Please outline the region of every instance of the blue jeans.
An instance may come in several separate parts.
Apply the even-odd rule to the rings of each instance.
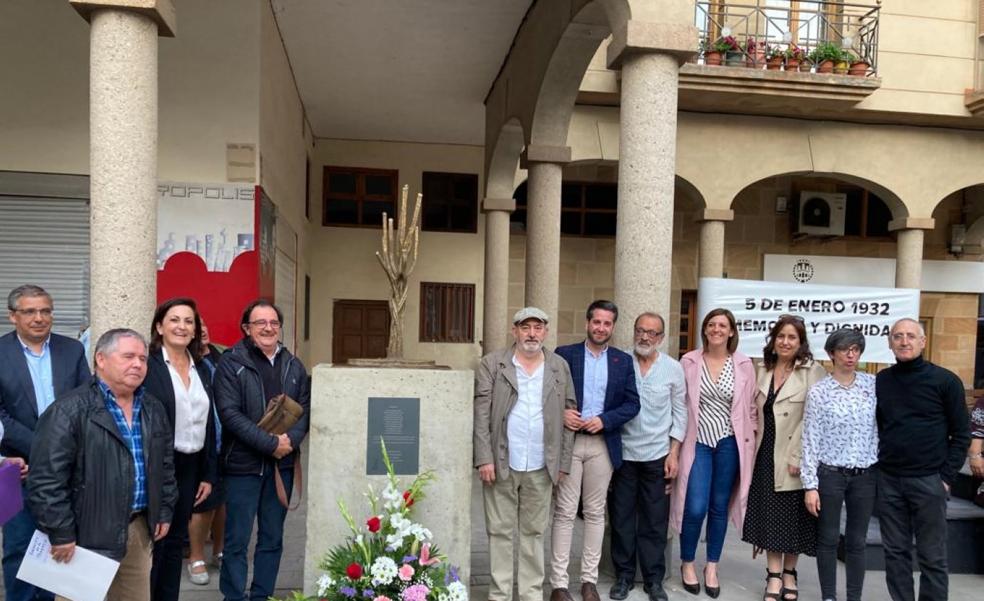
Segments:
[[[694,562],[701,529],[706,516],[707,562],[719,562],[727,530],[728,508],[739,465],[738,447],[734,435],[718,441],[717,447],[710,447],[701,443],[696,443],[695,456],[689,475],[680,535],[681,561]]]
[[[273,594],[279,569],[283,546],[283,530],[287,510],[280,504],[276,492],[273,470],[269,468],[264,475],[226,475],[224,482],[226,487],[226,516],[223,560],[220,575],[220,589],[226,601],[264,601]],[[255,520],[258,526],[257,539],[253,564],[253,580],[247,597],[246,590],[248,567],[247,558],[248,548]],[[293,469],[280,471],[289,500],[291,494],[293,472]]]
[[[2,527],[3,537],[3,558],[2,563],[6,601],[53,601],[55,595],[15,578],[24,555],[36,528],[36,524],[27,508],[26,490],[22,485],[22,495],[24,493],[25,507]]]

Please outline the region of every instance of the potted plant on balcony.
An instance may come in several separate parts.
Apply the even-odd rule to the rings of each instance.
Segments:
[[[848,73],[850,66],[856,58],[851,52],[842,50],[840,56],[835,60],[833,72],[839,75],[845,75]]]
[[[725,66],[744,66],[745,62],[744,55],[738,41],[732,36],[725,36],[715,43],[715,47],[720,49],[724,54]]]
[[[701,39],[699,48],[701,56],[703,56],[704,64],[708,66],[719,66],[722,61],[722,53],[716,49],[716,44],[712,43],[707,39]]]
[[[786,71],[792,71],[803,70],[801,66],[806,65],[806,71],[809,71],[810,65],[807,60],[805,51],[795,44],[790,44],[784,53]]]
[[[781,70],[785,58],[785,51],[776,46],[767,46],[765,54],[766,70]]]
[[[841,58],[842,52],[840,48],[835,44],[831,42],[821,42],[809,55],[810,60],[815,64],[817,68],[816,72],[828,74],[833,72],[835,63]]]
[[[854,76],[864,77],[866,76],[871,65],[869,61],[861,57],[853,57],[848,72],[849,75]]]
[[[764,41],[760,43],[752,38],[747,38],[745,46],[746,66],[750,68],[760,68],[766,61],[767,46]]]

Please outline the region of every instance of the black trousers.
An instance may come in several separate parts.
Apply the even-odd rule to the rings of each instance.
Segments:
[[[897,477],[880,472],[878,482],[877,507],[885,554],[887,588],[893,601],[916,601],[912,573],[912,538],[915,534],[917,555],[920,572],[919,601],[946,601],[948,593],[946,534],[946,507],[947,495],[941,478],[936,474],[919,477]]]
[[[846,601],[861,601],[865,572],[865,542],[867,530],[876,500],[877,474],[874,467],[860,474],[842,473],[821,464],[818,468],[820,507],[817,538],[817,565],[823,599],[836,599],[837,549],[840,532],[840,519],[842,507],[846,506],[845,549],[846,584]]]
[[[201,480],[199,456],[201,452],[193,454],[185,454],[175,450],[174,455],[175,478],[177,482],[178,496],[168,534],[162,539],[154,543],[151,576],[151,601],[178,601],[182,575],[183,547],[188,531],[188,527],[198,487]]]
[[[666,543],[669,513],[669,498],[665,493],[664,463],[665,457],[657,460],[644,462],[624,461],[619,469],[614,473],[608,503],[611,532],[611,554],[617,578],[635,581],[637,561],[640,567],[644,582],[648,585],[658,585],[662,583],[666,571],[664,551]]]

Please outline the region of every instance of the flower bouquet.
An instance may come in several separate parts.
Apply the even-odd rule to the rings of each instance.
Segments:
[[[337,501],[341,514],[351,529],[352,535],[328,552],[318,567],[325,573],[316,581],[316,595],[310,597],[296,591],[287,601],[468,601],[467,585],[459,580],[457,567],[451,566],[432,541],[432,532],[412,519],[413,507],[424,498],[424,488],[436,476],[430,471],[419,474],[403,493],[383,443],[382,453],[389,480],[379,495],[370,486],[366,495],[370,508],[370,514],[361,525],[357,524],[342,500]]]

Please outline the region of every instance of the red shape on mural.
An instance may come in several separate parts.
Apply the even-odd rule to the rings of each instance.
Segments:
[[[243,252],[235,258],[228,272],[208,271],[205,263],[196,253],[180,252],[170,256],[157,275],[157,303],[175,297],[190,297],[196,301],[200,314],[207,323],[212,341],[221,345],[230,346],[243,337],[239,325],[242,311],[248,303],[257,298],[259,292],[258,277],[258,255],[255,250]]]

